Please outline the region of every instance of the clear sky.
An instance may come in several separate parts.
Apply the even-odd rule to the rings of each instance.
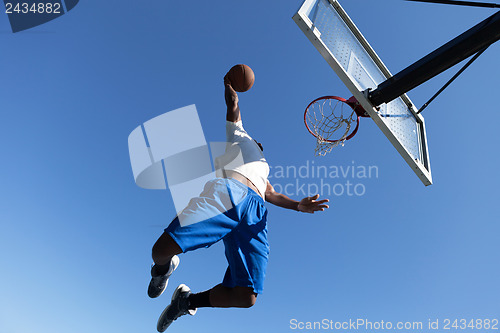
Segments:
[[[175,214],[169,191],[147,191],[135,186],[128,154],[127,137],[134,128],[159,114],[195,103],[208,141],[224,141],[223,75],[233,64],[246,63],[254,69],[257,81],[250,91],[239,96],[246,129],[263,144],[270,165],[297,168],[306,165],[367,168],[378,171],[369,178],[354,176],[322,179],[311,175],[299,179],[300,184],[358,184],[363,195],[330,195],[331,209],[311,216],[269,206],[269,237],[271,252],[264,292],[252,309],[201,309],[195,317],[180,318],[168,332],[293,332],[290,321],[352,320],[424,322],[449,319],[500,319],[500,234],[498,130],[499,44],[493,45],[423,113],[426,121],[434,185],[425,188],[372,121],[364,118],[355,139],[323,158],[314,157],[315,139],[306,131],[302,121],[304,107],[315,97],[332,94],[348,98],[349,92],[291,19],[302,0],[252,1],[107,1],[87,0],[59,19],[27,31],[12,35],[6,14],[0,14],[1,187],[0,196],[0,333],[156,332],[156,319],[166,305],[175,286],[183,282],[199,292],[221,282],[226,266],[222,244],[181,256],[181,263],[163,297],[152,300],[145,294],[150,277],[151,247]],[[490,15],[494,10],[413,3],[401,1],[344,0],[340,2],[393,74]],[[453,73],[447,72],[408,94],[420,107]],[[297,178],[273,178],[274,184],[296,184]]]

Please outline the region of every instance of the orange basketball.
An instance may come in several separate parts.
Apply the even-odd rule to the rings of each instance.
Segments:
[[[239,64],[232,67],[228,72],[227,76],[234,90],[238,92],[245,92],[249,90],[253,85],[255,80],[255,76],[253,70],[248,66],[243,64]]]

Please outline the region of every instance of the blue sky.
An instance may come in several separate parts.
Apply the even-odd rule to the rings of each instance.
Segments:
[[[291,332],[290,319],[305,321],[365,319],[373,321],[421,321],[463,318],[500,319],[500,268],[500,226],[497,124],[500,118],[496,101],[500,72],[498,65],[499,45],[493,45],[425,111],[434,185],[425,188],[370,119],[364,119],[355,138],[323,159],[314,157],[315,142],[301,122],[304,108],[314,98],[329,94],[350,98],[349,92],[291,19],[302,1],[245,2],[241,1],[154,1],[145,3],[89,0],[81,3],[65,16],[29,31],[11,34],[6,14],[0,16],[0,92],[2,123],[1,139],[0,244],[0,332],[16,333],[28,330],[45,333],[82,332],[155,332],[156,321],[177,284],[185,283],[198,292],[221,282],[226,266],[222,244],[184,255],[165,295],[153,301],[147,297],[151,247],[175,213],[169,191],[146,191],[135,186],[128,156],[127,136],[140,124],[162,113],[195,103],[208,141],[224,141],[224,107],[222,77],[234,63],[247,63],[256,73],[255,86],[239,98],[246,129],[263,144],[270,165],[299,167],[307,163],[326,166],[376,166],[379,177],[327,179],[331,184],[350,182],[363,185],[364,195],[331,195],[331,208],[322,214],[306,215],[269,206],[269,231],[271,252],[264,292],[252,309],[201,309],[194,318],[181,318],[168,332]],[[353,0],[340,2],[393,74],[495,12],[488,10],[396,1]],[[453,74],[449,71],[408,93],[415,104],[422,105]],[[275,181],[284,185],[296,181],[288,178]],[[302,181],[319,184],[320,179],[311,177]]]

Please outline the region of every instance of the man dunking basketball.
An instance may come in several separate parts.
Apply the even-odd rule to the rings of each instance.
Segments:
[[[186,285],[182,284],[176,288],[170,305],[165,308],[158,321],[157,328],[161,333],[177,318],[186,314],[194,315],[199,307],[237,307],[246,308],[254,305],[258,294],[262,292],[268,258],[269,248],[267,240],[267,211],[264,205],[265,201],[277,206],[302,212],[312,213],[326,209],[328,200],[318,200],[319,194],[312,197],[306,197],[299,202],[275,191],[272,185],[268,182],[269,167],[264,157],[262,145],[250,137],[243,127],[238,102],[238,96],[226,75],[224,79],[227,110],[226,123],[227,146],[225,154],[216,160],[216,165],[220,171],[220,177],[208,182],[200,196],[192,199],[187,206],[173,221],[153,246],[152,255],[154,262],[151,272],[152,277],[148,290],[148,295],[153,298],[160,296],[166,288],[169,278],[179,263],[178,254],[209,246],[223,239],[228,267],[222,282],[209,290],[199,293],[192,293]]]

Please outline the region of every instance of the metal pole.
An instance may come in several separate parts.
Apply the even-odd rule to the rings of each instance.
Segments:
[[[442,93],[456,78],[460,75],[478,58],[488,47],[485,48],[481,50],[475,55],[449,80],[436,94],[432,96],[430,100],[425,103],[418,111],[417,114],[421,113],[434,99],[438,97],[438,95]]]
[[[437,75],[495,42],[500,39],[500,11],[470,29],[398,73],[380,84],[377,88],[369,94],[369,99],[374,106],[377,106],[391,101]]]

